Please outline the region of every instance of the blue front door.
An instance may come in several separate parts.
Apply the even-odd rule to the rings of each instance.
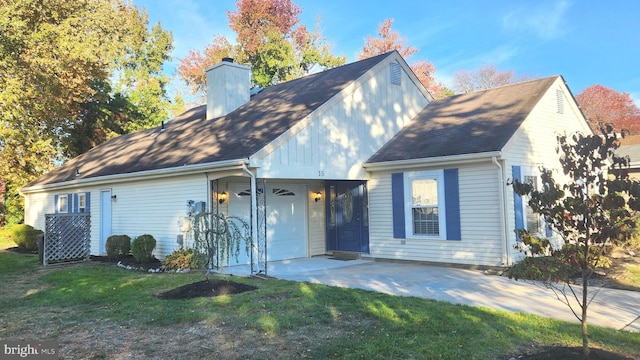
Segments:
[[[340,251],[369,253],[368,209],[368,205],[366,187],[366,182],[362,181],[326,181],[326,193],[328,197],[326,213],[327,213],[327,249],[330,251]]]

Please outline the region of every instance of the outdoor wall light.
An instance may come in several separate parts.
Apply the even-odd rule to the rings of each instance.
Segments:
[[[315,197],[314,198],[315,202],[318,202],[321,198],[321,191],[320,193],[319,191],[315,193]]]
[[[114,202],[117,198],[117,194],[116,196],[115,194],[111,196],[111,198]]]
[[[220,192],[218,196],[218,200],[219,204],[223,204],[226,200],[227,196],[226,192]]]

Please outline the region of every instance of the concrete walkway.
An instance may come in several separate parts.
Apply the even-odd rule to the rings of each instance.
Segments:
[[[269,263],[267,270],[269,276],[289,280],[324,284],[328,285],[369,290],[394,295],[420,297],[460,304],[533,314],[578,323],[568,306],[559,301],[553,291],[530,282],[510,280],[506,276],[486,275],[483,271],[424,265],[420,264],[362,260],[337,260],[326,257],[289,260]],[[600,291],[588,307],[589,324],[631,331],[640,332],[640,292],[591,287],[590,292]],[[234,267],[231,272],[246,275],[248,270]]]

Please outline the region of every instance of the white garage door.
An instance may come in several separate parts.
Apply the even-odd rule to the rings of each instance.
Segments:
[[[307,257],[306,205],[307,187],[303,185],[267,185],[266,201],[267,205],[266,217],[267,223],[267,261],[272,261]],[[241,217],[249,224],[250,194],[249,186],[242,184],[230,184],[229,209],[230,215]],[[250,258],[243,253],[239,258],[237,264],[246,264],[250,263]],[[230,262],[235,265],[235,258]]]

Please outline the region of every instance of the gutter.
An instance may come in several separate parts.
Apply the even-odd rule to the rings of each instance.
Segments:
[[[110,175],[84,179],[73,180],[64,182],[26,187],[20,188],[20,194],[25,195],[25,194],[55,190],[60,190],[80,186],[85,186],[102,185],[105,183],[113,184],[139,180],[146,180],[162,178],[179,175],[187,175],[200,174],[204,172],[232,170],[239,170],[248,161],[245,159],[237,159],[212,163],[191,165],[130,173]]]
[[[497,166],[499,174],[498,173],[499,179],[499,198],[501,214],[501,236],[504,241],[503,265],[510,266],[511,264],[510,252],[508,234],[509,234],[507,217],[508,217],[506,202],[507,195],[506,192],[506,178],[505,167],[501,165],[496,156],[491,158],[493,164]]]
[[[495,157],[501,157],[501,151],[493,151],[495,152],[490,152],[467,154],[458,155],[416,159],[400,160],[371,163],[364,163],[362,166],[368,171],[394,170],[399,169],[405,170],[414,168],[418,168],[430,166],[448,166],[456,164],[474,163],[480,160],[485,160],[490,161]]]
[[[248,168],[246,163],[242,163],[242,170],[250,176],[251,205],[251,233],[252,239],[251,258],[252,256],[251,265],[251,272],[253,275],[254,271],[253,265],[254,263],[254,259],[258,260],[258,246],[256,242],[258,241],[258,228],[257,219],[258,215],[257,200],[256,175],[250,170]],[[266,273],[266,267],[265,269],[265,275]]]

